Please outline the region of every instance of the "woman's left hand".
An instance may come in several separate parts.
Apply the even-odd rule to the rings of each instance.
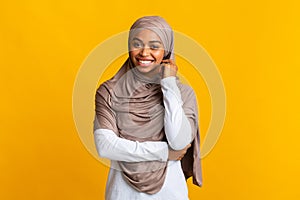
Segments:
[[[172,76],[176,76],[178,69],[178,68],[173,60],[169,59],[167,59],[162,61],[161,74],[162,72],[162,78],[164,78]]]
[[[184,149],[180,150],[174,150],[170,148],[169,149],[168,156],[168,160],[181,160],[184,156],[186,153],[189,147],[190,149],[191,145],[192,144],[188,144]]]

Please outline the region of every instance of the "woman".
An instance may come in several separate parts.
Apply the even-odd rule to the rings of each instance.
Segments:
[[[193,183],[201,187],[202,182],[199,146],[198,112],[195,95],[191,87],[181,84],[176,74],[177,67],[174,61],[173,44],[173,31],[163,18],[156,16],[147,16],[137,20],[131,27],[128,41],[129,57],[114,77],[102,84],[96,92],[96,115],[94,123],[94,134],[95,142],[99,156],[111,159],[111,165],[106,187],[106,199],[110,200],[157,199],[184,200],[189,198],[185,179],[193,175]]]

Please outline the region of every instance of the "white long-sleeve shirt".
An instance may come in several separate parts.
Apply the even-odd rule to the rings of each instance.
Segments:
[[[168,77],[161,80],[161,86],[163,94],[163,100],[165,108],[164,123],[165,132],[168,142],[145,142],[132,141],[118,137],[112,130],[106,129],[99,129],[95,130],[94,135],[96,147],[100,157],[104,157],[111,160],[110,170],[107,182],[105,199],[110,200],[129,200],[140,199],[145,200],[149,199],[166,200],[184,200],[188,199],[188,193],[185,178],[182,170],[180,161],[168,161],[168,164],[165,181],[162,188],[158,193],[151,195],[139,192],[131,187],[124,179],[118,163],[117,161],[135,162],[146,161],[152,161],[156,160],[161,161],[167,161],[168,157],[168,152],[169,144],[172,149],[177,150],[183,149],[186,146],[192,141],[192,131],[191,126],[182,108],[182,104],[183,104],[178,86],[177,86],[175,77]]]

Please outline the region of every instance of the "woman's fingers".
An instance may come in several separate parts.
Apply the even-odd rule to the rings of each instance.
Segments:
[[[171,160],[181,160],[183,158],[187,151],[187,149],[191,147],[191,144],[188,144],[185,148],[181,150],[177,150],[169,149],[169,154],[168,159]]]
[[[162,61],[162,67],[161,71],[162,75],[162,78],[164,78],[172,76],[176,76],[178,68],[177,67],[174,61],[170,59],[167,59]]]
[[[189,147],[190,149],[191,145],[192,144],[188,144],[183,150],[182,155],[177,159],[180,160],[184,157],[184,156],[186,153]]]
[[[191,144],[188,144],[184,149],[184,151],[180,159],[181,160],[183,158],[187,151],[191,146]]]

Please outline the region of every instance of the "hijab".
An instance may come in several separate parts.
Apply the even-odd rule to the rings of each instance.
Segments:
[[[113,130],[119,137],[134,141],[142,142],[149,141],[167,141],[164,132],[164,113],[163,96],[160,84],[160,75],[149,78],[137,70],[129,57],[122,66],[115,76],[102,84],[97,91],[96,96],[96,118],[95,129],[102,128]],[[118,162],[124,178],[130,185],[138,191],[153,194],[158,192],[162,187],[166,176],[167,162],[157,161],[129,162],[119,161]],[[193,175],[193,183],[199,186],[202,186],[202,179],[200,159],[198,118],[197,103],[192,88],[181,83],[176,76],[176,82],[181,93],[183,104],[183,110],[193,126],[192,130],[196,134],[191,146],[181,161],[183,171],[185,175],[186,179]],[[139,19],[131,26],[129,35],[128,44],[137,32],[147,29],[155,32],[160,38],[164,47],[164,59],[174,59],[174,53],[173,32],[171,28],[165,20],[158,16],[147,16]]]

